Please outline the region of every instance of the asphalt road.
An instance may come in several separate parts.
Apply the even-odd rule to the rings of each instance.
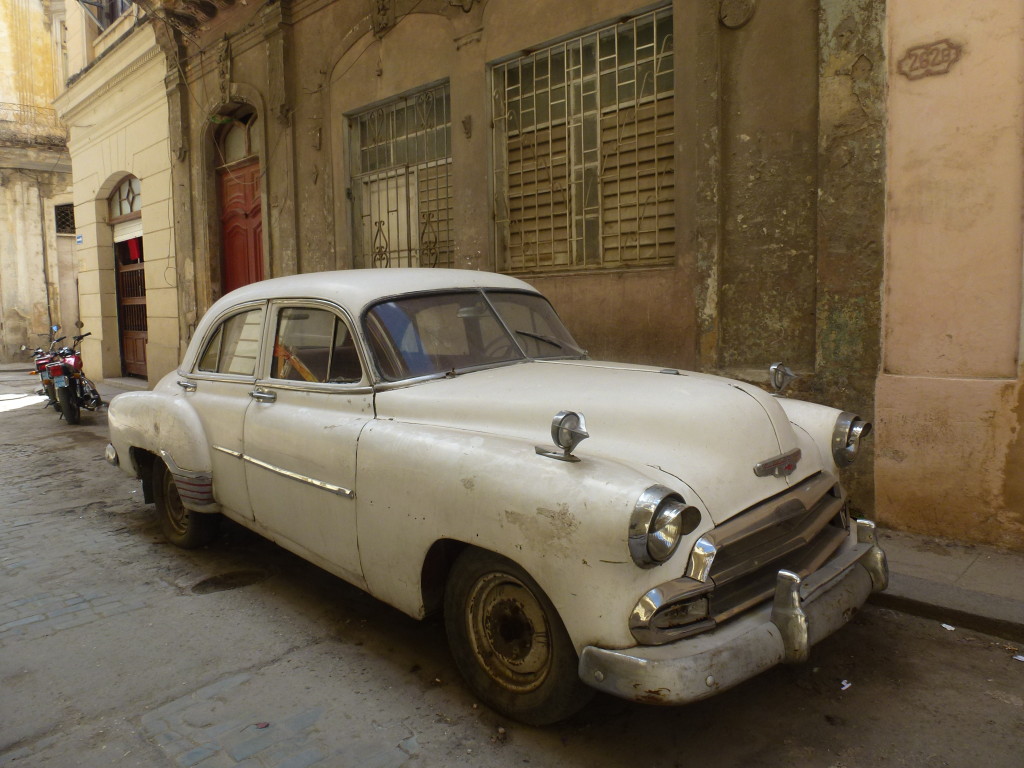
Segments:
[[[238,526],[228,524],[212,548],[187,553],[163,542],[152,506],[143,505],[138,485],[102,461],[106,414],[83,413],[82,424],[72,428],[17,394],[32,389],[29,377],[0,371],[0,766],[178,766],[266,768],[436,766],[823,766],[972,766],[1019,768],[1024,762],[1024,666],[1010,642],[871,606],[844,629],[812,650],[810,664],[774,670],[711,700],[683,708],[654,708],[599,696],[586,710],[562,725],[536,730],[508,722],[476,702],[460,681],[446,646],[440,620],[416,622]]]

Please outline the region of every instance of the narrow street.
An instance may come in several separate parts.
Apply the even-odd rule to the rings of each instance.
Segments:
[[[684,708],[660,709],[599,696],[580,715],[558,726],[536,730],[503,720],[475,701],[458,677],[438,618],[418,623],[238,526],[226,523],[214,547],[183,551],[163,542],[153,507],[142,503],[140,486],[103,462],[107,415],[84,412],[81,426],[69,426],[28,396],[36,380],[10,369],[0,372],[0,766],[253,768],[445,766],[822,766],[973,766],[1019,768],[1024,740],[1024,666],[1011,642],[869,605],[847,628],[814,648],[808,665],[780,668],[713,699]]]

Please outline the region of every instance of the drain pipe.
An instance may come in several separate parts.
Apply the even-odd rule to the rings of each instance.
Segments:
[[[37,177],[37,196],[39,201],[43,272],[46,297],[47,315],[49,323],[47,330],[49,331],[54,324],[53,319],[52,296],[51,295],[46,225],[45,206],[41,188],[41,183]]]

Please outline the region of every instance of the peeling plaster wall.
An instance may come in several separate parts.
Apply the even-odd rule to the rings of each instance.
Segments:
[[[1024,1],[974,5],[946,0],[907,0],[890,5],[888,23],[890,52],[889,167],[883,370],[877,381],[878,424],[876,474],[879,519],[893,526],[964,540],[1024,548],[1024,401],[1021,364],[1022,213],[1024,198]],[[931,52],[922,66],[923,45]]]
[[[807,0],[715,3],[701,0],[673,0],[675,71],[675,263],[655,268],[524,275],[546,293],[593,357],[702,369],[766,384],[768,364],[781,359],[802,373],[794,394],[873,418],[880,349],[885,170],[885,4],[883,0]],[[354,267],[347,114],[431,83],[449,80],[452,106],[452,208],[460,263],[494,269],[489,71],[490,64],[652,7],[636,0],[539,0],[526,4],[509,0],[474,2],[468,14],[444,0],[316,3],[309,0],[282,1],[257,8],[237,5],[224,9],[186,45],[168,41],[171,109],[173,160],[183,342],[201,313],[219,295],[219,247],[209,117],[247,103],[259,111],[266,274]],[[873,464],[870,454],[847,473],[857,512],[873,512]],[[390,7],[397,23],[381,35],[372,31],[371,10]]]
[[[50,106],[53,96],[54,72],[50,28],[41,0],[0,0],[0,115],[0,362],[27,360],[20,346],[36,347],[52,322],[70,326],[78,319],[73,266],[66,261],[67,237],[56,235],[53,205],[70,202],[70,170],[66,154],[63,128],[55,123]]]

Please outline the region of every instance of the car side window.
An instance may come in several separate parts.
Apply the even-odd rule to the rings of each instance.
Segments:
[[[236,374],[250,376],[254,375],[259,350],[263,311],[261,307],[234,315],[220,324],[203,353],[198,364],[198,370],[203,372]]]
[[[352,334],[344,321],[333,313],[325,309],[305,307],[283,307],[278,314],[271,371],[271,378],[316,383],[353,383],[362,380],[362,371]]]

